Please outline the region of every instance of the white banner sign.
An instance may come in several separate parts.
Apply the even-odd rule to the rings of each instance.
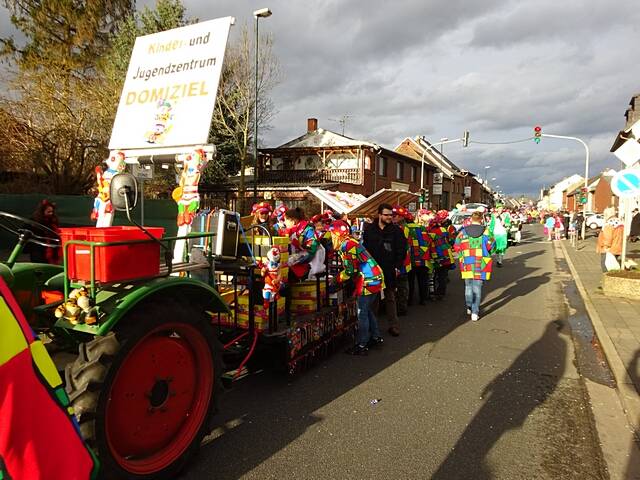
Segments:
[[[225,17],[137,38],[132,54],[109,144],[109,150],[180,146],[185,145],[199,145],[207,142],[230,27],[233,22],[233,17]]]

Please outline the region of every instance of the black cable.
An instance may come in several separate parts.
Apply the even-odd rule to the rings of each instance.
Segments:
[[[536,138],[532,136],[525,139],[515,140],[516,141],[498,142],[483,142],[479,141],[469,140],[469,143],[473,143],[487,145],[502,145],[520,143],[526,142]]]

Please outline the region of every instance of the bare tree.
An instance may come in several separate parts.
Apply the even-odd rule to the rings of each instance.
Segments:
[[[245,168],[249,164],[248,160],[253,157],[250,153],[254,133],[254,113],[256,105],[255,42],[246,25],[242,30],[238,41],[228,48],[225,57],[225,63],[221,77],[212,130],[217,142],[229,142],[233,147],[233,151],[237,155],[240,172],[240,181],[238,187],[240,208],[243,212],[245,205]],[[270,122],[275,112],[274,106],[269,93],[281,80],[280,64],[273,52],[273,39],[271,35],[265,35],[260,37],[258,68],[257,90],[258,100],[257,105],[259,130],[264,132],[270,128]]]

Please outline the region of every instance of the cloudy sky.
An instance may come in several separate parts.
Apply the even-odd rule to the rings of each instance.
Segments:
[[[342,126],[335,120],[348,115],[344,134],[394,148],[405,136],[426,135],[433,143],[443,138],[458,138],[468,129],[472,143],[468,149],[455,144],[445,146],[445,153],[461,167],[482,173],[489,164],[489,177],[507,193],[536,193],[543,184],[549,185],[573,173],[584,174],[585,151],[578,142],[544,139],[539,146],[532,141],[498,145],[487,144],[493,142],[510,142],[533,136],[533,125],[541,125],[544,133],[581,137],[591,148],[591,174],[608,167],[619,168],[619,162],[609,151],[616,134],[624,125],[624,114],[631,96],[640,92],[640,65],[632,49],[639,41],[640,11],[633,0],[540,0],[525,2],[518,0],[318,0],[312,1],[276,0],[183,0],[189,15],[204,20],[230,15],[236,17],[237,25],[254,24],[252,10],[269,6],[274,16],[260,21],[260,31],[274,34],[275,50],[284,74],[281,84],[272,92],[277,111],[272,128],[265,136],[264,146],[275,146],[305,133],[307,117],[318,117],[320,127],[340,132]],[[0,27],[6,32],[7,19],[0,15]],[[153,5],[153,0],[138,1],[138,6]]]

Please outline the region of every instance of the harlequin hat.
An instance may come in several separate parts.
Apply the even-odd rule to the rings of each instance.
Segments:
[[[395,205],[394,207],[393,205],[392,211],[394,215],[398,215],[403,217],[405,216],[407,211],[406,208],[403,207],[399,205]]]
[[[447,219],[449,215],[447,210],[439,210],[436,214],[436,221],[441,222]]]
[[[336,234],[341,235],[346,235],[350,233],[350,229],[347,223],[341,220],[335,220],[337,221],[333,221],[329,227],[329,231]]]
[[[288,208],[285,204],[281,204],[274,210],[272,215],[273,217],[279,219],[277,220],[281,220],[284,215],[288,209]]]
[[[270,214],[273,210],[273,208],[271,204],[265,201],[266,202],[260,202],[253,205],[251,213],[253,214],[260,213],[266,213]]]

